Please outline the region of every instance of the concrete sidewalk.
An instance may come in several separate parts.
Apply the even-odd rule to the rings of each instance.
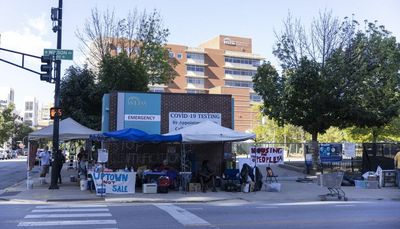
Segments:
[[[297,182],[297,178],[305,178],[304,174],[282,168],[276,166],[272,168],[277,176],[282,187],[280,192],[266,192],[264,189],[260,191],[248,193],[236,192],[227,192],[223,191],[202,193],[203,192],[190,192],[184,193],[177,191],[171,191],[165,194],[143,194],[141,188],[136,188],[136,194],[124,194],[120,195],[114,194],[108,194],[102,197],[97,195],[93,192],[86,190],[81,192],[79,182],[70,182],[70,175],[77,175],[77,171],[73,169],[68,171],[65,164],[62,171],[63,182],[58,190],[48,190],[49,184],[43,185],[39,184],[39,168],[35,168],[32,172],[33,185],[33,189],[27,189],[26,180],[4,190],[5,192],[0,195],[0,200],[7,201],[14,201],[34,203],[72,201],[124,202],[145,203],[163,202],[173,203],[196,202],[210,202],[232,200],[240,200],[250,202],[291,202],[320,201],[319,195],[325,194],[329,191],[324,187],[319,186],[316,182]],[[342,187],[350,201],[359,200],[400,200],[400,189],[393,187],[387,187],[379,189],[359,189],[352,186],[347,187]],[[47,177],[47,183],[51,179]]]

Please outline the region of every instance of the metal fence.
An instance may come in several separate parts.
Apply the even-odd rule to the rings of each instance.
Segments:
[[[356,153],[354,158],[343,156],[343,160],[339,162],[329,162],[320,164],[321,168],[325,170],[339,170],[355,172],[376,171],[378,165],[383,169],[392,169],[393,165],[393,157],[400,149],[400,143],[356,143]],[[241,155],[248,154],[250,147],[255,145],[265,147],[272,147],[283,148],[285,152],[284,158],[285,164],[291,164],[302,167],[305,167],[305,152],[307,143],[263,143],[239,142],[232,144],[232,152],[236,155]]]

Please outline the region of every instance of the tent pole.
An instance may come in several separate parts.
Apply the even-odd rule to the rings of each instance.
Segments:
[[[27,165],[28,163],[27,168],[27,189],[31,188],[30,187],[31,178],[30,175],[30,142],[28,137],[28,148]]]

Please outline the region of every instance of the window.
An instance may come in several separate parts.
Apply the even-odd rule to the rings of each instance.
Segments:
[[[149,90],[149,92],[155,92],[159,93],[164,92],[164,88],[160,87],[150,87]]]
[[[254,102],[262,102],[262,97],[261,96],[254,93],[251,93],[250,96],[250,100]]]
[[[190,89],[186,90],[187,93],[192,94],[205,94],[205,91],[201,90],[191,90]]]
[[[33,110],[33,102],[25,102],[25,109],[26,111],[30,111]]]
[[[249,70],[243,70],[229,69],[225,69],[225,74],[237,75],[248,76],[253,76],[255,75],[257,71]]]
[[[193,71],[200,72],[204,72],[204,67],[202,66],[191,65],[187,65],[187,71]]]
[[[261,66],[260,65],[260,61],[258,60],[243,58],[229,57],[225,57],[225,62],[229,63],[244,64],[251,65],[255,67]]]
[[[174,58],[174,53],[171,51],[169,51],[169,58]]]
[[[204,54],[194,53],[187,53],[187,58],[189,59],[204,60]]]
[[[253,83],[252,82],[242,81],[238,81],[226,80],[225,82],[225,86],[236,87],[240,87],[251,88],[253,87]]]
[[[195,78],[189,77],[187,79],[187,83],[189,84],[193,84],[204,85],[204,79],[199,78]]]
[[[182,59],[182,53],[177,53],[177,57],[178,59]]]

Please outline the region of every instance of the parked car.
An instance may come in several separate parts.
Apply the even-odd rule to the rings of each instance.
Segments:
[[[0,159],[3,160],[7,159],[7,154],[6,150],[2,149],[0,149]]]
[[[11,158],[14,159],[18,158],[18,150],[11,150]]]

